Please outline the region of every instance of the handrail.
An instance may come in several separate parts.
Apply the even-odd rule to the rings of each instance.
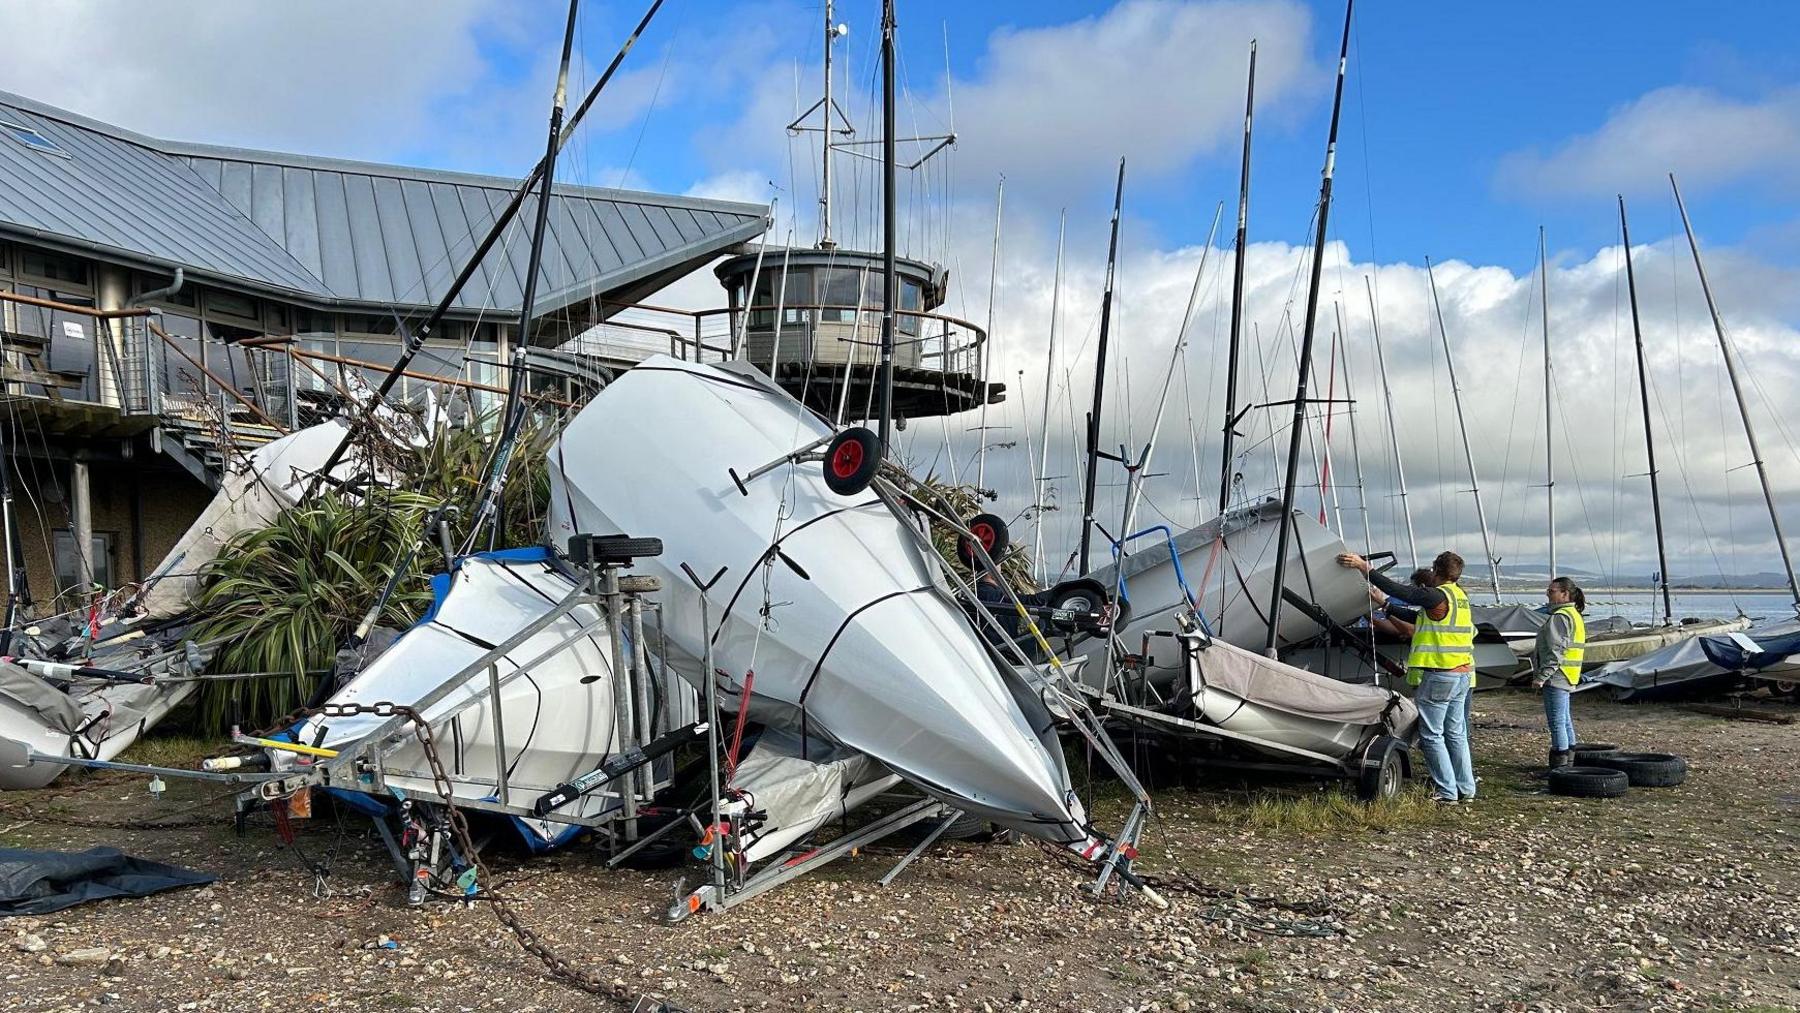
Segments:
[[[158,311],[148,308],[133,308],[113,310],[102,310],[91,307],[61,302],[4,290],[0,290],[0,301],[13,302],[99,319],[112,319],[141,316],[148,316]]]
[[[291,338],[283,336],[268,336],[261,338],[245,339],[237,343],[265,350],[272,350],[273,346],[284,345],[283,349],[289,356],[302,359],[312,359],[342,365],[381,371],[391,368],[387,365],[338,355],[301,349],[295,346]],[[456,387],[503,394],[509,393],[506,387],[406,370],[402,370],[400,376]],[[577,403],[543,394],[525,393],[525,397],[549,402],[560,407],[577,408]]]
[[[149,330],[163,340],[166,346],[172,349],[220,387],[222,391],[229,394],[265,424],[284,434],[290,432],[287,428],[272,418],[234,387],[230,382],[219,376],[179,346],[172,337],[153,321],[145,320]]]

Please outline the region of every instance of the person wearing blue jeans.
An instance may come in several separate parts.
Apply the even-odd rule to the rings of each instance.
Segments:
[[[1467,729],[1463,706],[1469,691],[1469,679],[1465,673],[1446,671],[1427,671],[1413,694],[1419,717],[1419,742],[1433,786],[1434,799],[1447,802],[1474,798],[1476,790],[1467,737]]]
[[[1551,742],[1548,763],[1550,769],[1572,765],[1576,736],[1571,714],[1571,696],[1580,682],[1585,652],[1585,593],[1567,577],[1556,577],[1549,582],[1546,592],[1550,616],[1538,633],[1531,660],[1535,685],[1541,690]]]

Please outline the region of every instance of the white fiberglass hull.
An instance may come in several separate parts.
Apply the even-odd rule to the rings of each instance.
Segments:
[[[701,652],[710,636],[726,705],[742,700],[754,719],[830,739],[869,756],[933,794],[975,815],[1049,840],[1072,844],[1089,838],[1046,706],[1000,665],[941,583],[938,562],[874,490],[843,498],[827,490],[818,463],[784,464],[740,488],[733,479],[831,434],[831,428],[758,373],[656,357],[617,378],[569,423],[553,453],[550,538],[559,545],[576,532],[660,537],[666,551],[635,566],[662,579],[668,658],[699,684]],[[680,567],[684,563],[707,579],[723,567],[724,576],[708,597],[713,629],[702,629],[700,594]]]
[[[583,634],[582,628],[601,620],[598,609],[583,605],[525,641],[497,664],[500,678],[548,654],[542,662],[500,689],[507,776],[514,806],[525,805],[564,782],[600,767],[618,742],[610,645],[604,624]],[[465,557],[452,574],[436,578],[434,610],[381,654],[329,701],[335,704],[412,704],[561,602],[578,585],[540,548]],[[493,707],[485,695],[489,676],[482,669],[424,712],[459,799],[492,800],[499,768]],[[311,717],[297,729],[297,741],[339,749],[371,732],[386,720],[369,714],[350,717]],[[433,790],[423,749],[410,736],[382,756],[387,783],[403,790]],[[597,791],[558,811],[564,816],[592,818],[619,804],[617,796]],[[554,843],[570,828],[562,823],[524,818],[520,823],[538,845]],[[479,696],[482,701],[460,710],[456,708]]]

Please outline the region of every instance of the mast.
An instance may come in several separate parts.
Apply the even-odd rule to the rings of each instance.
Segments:
[[[1242,328],[1247,225],[1257,44],[1255,39],[1251,41],[1247,84],[1235,247],[1234,269],[1225,396],[1225,421],[1223,429],[1219,498],[1219,510],[1222,515],[1229,505],[1237,404],[1237,377]]]
[[[1043,517],[1045,489],[1048,481],[1048,461],[1049,451],[1048,428],[1058,331],[1060,294],[1062,275],[1066,215],[1066,210],[1059,215],[1059,232],[1053,282],[1053,290],[1046,371],[1040,428],[1040,455],[1034,502],[1036,523],[1034,533],[1034,572],[1040,577],[1045,576],[1043,554]]]
[[[987,430],[988,402],[987,390],[993,351],[995,307],[1001,250],[1001,235],[1005,179],[1002,173],[997,188],[995,222],[991,263],[987,323],[982,352],[982,398],[978,426],[979,438],[977,456],[977,487],[985,488],[985,460],[988,444]]]
[[[892,373],[895,338],[895,304],[897,300],[896,255],[896,157],[895,36],[896,26],[893,0],[883,0],[881,52],[884,132],[883,137],[883,292],[878,379],[880,393],[879,436],[883,455],[889,453],[893,387]]]
[[[1336,400],[1335,391],[1337,372],[1337,350],[1340,337],[1335,330],[1328,351],[1328,385],[1326,405],[1322,428],[1322,443],[1323,449],[1320,476],[1320,523],[1325,526],[1327,517],[1327,501],[1338,536],[1342,539],[1344,531],[1342,520],[1340,499],[1336,484],[1333,480],[1333,461],[1331,447],[1332,425]]]
[[[1370,308],[1372,329],[1394,463],[1402,513],[1405,525],[1411,565],[1417,567],[1419,559],[1417,544],[1409,504],[1397,428],[1395,424],[1396,415],[1382,345],[1376,301],[1373,294],[1371,277],[1365,274],[1365,286]]]
[[[1310,367],[1314,342],[1335,165],[1337,140],[1341,114],[1354,0],[1346,0],[1345,14],[1325,160],[1323,168],[1302,341],[1299,358],[1292,427],[1290,431],[1275,561],[1265,653],[1275,658],[1284,604],[1285,578],[1300,453],[1300,441],[1304,429]]]
[[[419,329],[406,337],[396,361],[364,405],[359,406],[335,448],[309,482],[302,498],[310,498],[341,461],[355,434],[363,428],[394,387],[496,243],[510,225],[550,160],[545,158],[538,163],[519,186]],[[647,11],[555,139],[553,153],[567,143],[574,130],[612,78],[665,0],[653,0]]]
[[[1663,603],[1663,622],[1665,626],[1673,625],[1671,597],[1653,436],[1646,363],[1624,199],[1621,194],[1618,199],[1621,233],[1624,247],[1636,359],[1645,430],[1645,440],[1659,568],[1658,574]]]
[[[10,453],[7,443],[7,420],[0,420],[0,538],[4,539],[6,598],[4,612],[4,626],[0,628],[0,656],[9,656],[20,597],[19,588],[20,569],[14,551],[13,498],[10,478],[11,466]]]
[[[567,81],[580,0],[571,0],[562,48],[537,196],[534,223],[523,283],[523,291],[509,378],[504,424],[490,461],[485,488],[471,518],[467,543],[472,549],[484,524],[495,513],[513,448],[524,417],[525,366],[535,319],[535,299],[550,208],[557,156],[567,97]]]
[[[1498,562],[1493,553],[1468,432],[1455,372],[1454,361],[1435,281],[1435,273],[1428,256],[1426,262],[1431,293],[1446,362],[1460,434],[1471,483],[1478,523],[1481,534],[1484,553],[1490,572],[1490,587],[1496,603],[1500,601],[1500,588],[1498,578]]]
[[[1348,408],[1348,419],[1354,470],[1358,492],[1358,503],[1362,518],[1365,551],[1372,551],[1373,542],[1360,449],[1357,421],[1357,404],[1352,387],[1348,350],[1348,340],[1343,321],[1342,303],[1334,300],[1334,311],[1336,316],[1338,337],[1341,347],[1339,358],[1345,390],[1345,398]]]
[[[1079,574],[1089,573],[1091,534],[1097,485],[1100,430],[1117,254],[1125,161],[1122,157],[1119,162],[1111,224],[1108,256],[1101,310],[1092,405],[1086,421],[1086,467],[1083,501],[1083,517],[1079,543]]]
[[[1702,289],[1705,296],[1756,470],[1770,516],[1773,531],[1782,559],[1795,609],[1800,613],[1800,583],[1796,579],[1795,569],[1784,534],[1767,472],[1762,458],[1744,393],[1738,375],[1735,349],[1727,335],[1708,280],[1693,231],[1675,177],[1671,172],[1670,182],[1682,219]]]
[[[1543,336],[1543,370],[1546,428],[1545,466],[1546,470],[1547,511],[1550,577],[1557,576],[1555,504],[1555,478],[1553,444],[1553,378],[1547,295],[1548,277],[1547,254],[1544,229],[1539,226],[1541,277],[1540,300]]]
[[[831,234],[832,164],[832,146],[831,135],[834,124],[834,107],[832,95],[832,63],[833,45],[840,32],[834,21],[834,0],[825,0],[824,7],[823,78],[823,93],[822,106],[823,122],[821,162],[822,172],[820,195],[821,227],[820,249],[830,249],[836,246]]]

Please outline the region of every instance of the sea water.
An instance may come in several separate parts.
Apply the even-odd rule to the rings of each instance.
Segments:
[[[1784,593],[1678,590],[1672,590],[1673,612],[1676,621],[1686,618],[1733,618],[1743,614],[1758,624],[1795,619],[1795,611],[1792,598]],[[1661,594],[1657,592],[1641,591],[1596,591],[1588,594],[1587,613],[1588,617],[1623,616],[1637,623],[1660,623],[1662,612]],[[1545,604],[1541,595],[1532,597],[1505,595],[1507,602],[1536,607]]]

